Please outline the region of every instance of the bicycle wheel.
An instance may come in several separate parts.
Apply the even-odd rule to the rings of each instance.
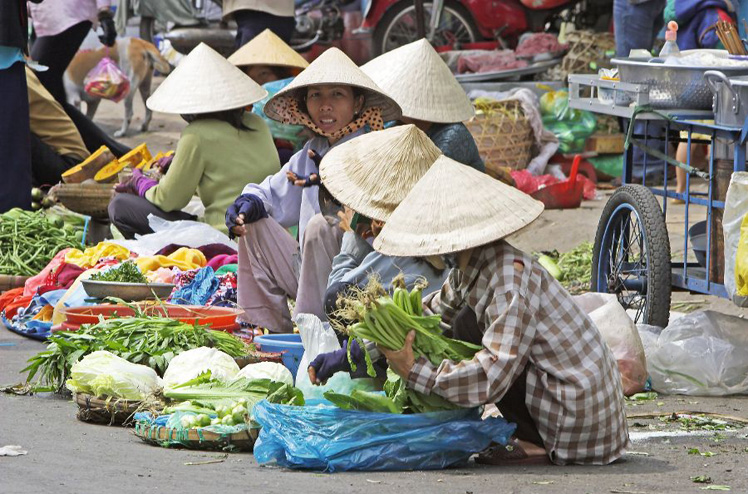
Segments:
[[[664,327],[668,324],[671,295],[670,245],[664,217],[657,200],[650,190],[640,185],[625,185],[616,191],[605,206],[597,230],[593,254],[591,287],[592,291],[615,294],[625,309],[635,310],[635,322]]]

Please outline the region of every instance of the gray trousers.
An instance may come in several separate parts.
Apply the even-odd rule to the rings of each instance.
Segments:
[[[288,298],[296,299],[295,314],[310,313],[325,321],[324,296],[332,266],[332,260],[340,251],[343,232],[336,226],[330,225],[321,214],[317,214],[307,223],[301,247],[278,222],[271,218],[262,219],[247,226],[247,234],[239,240],[238,304],[245,312],[244,321],[275,332],[291,332],[293,327],[287,302]]]

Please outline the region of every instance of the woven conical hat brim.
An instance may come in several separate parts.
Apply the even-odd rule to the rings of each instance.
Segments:
[[[292,95],[297,97],[299,91],[310,86],[321,85],[349,85],[361,89],[365,96],[365,107],[379,107],[382,112],[382,116],[385,121],[397,120],[401,115],[401,110],[398,104],[375,84],[359,67],[338,48],[332,47],[324,52],[303,71],[287,86],[268,101],[264,108],[266,115],[275,120],[283,122],[284,117],[283,110],[278,101],[278,97]]]
[[[484,245],[503,238],[527,226],[542,213],[545,205],[520,191],[456,161],[441,155],[395,210],[374,242],[374,248],[385,255],[396,256],[423,256],[449,254]]]
[[[250,41],[229,57],[228,61],[234,65],[239,67],[253,65],[264,65],[286,67],[302,70],[309,66],[309,63],[273,32],[268,29],[266,29]]]
[[[361,68],[378,86],[401,106],[403,115],[408,118],[437,123],[450,123],[467,121],[474,116],[474,107],[465,92],[448,67],[427,40],[422,39],[385,53],[365,64]]]
[[[206,44],[200,42],[179,64],[148,99],[146,104],[149,109],[160,112],[180,114],[200,114],[235,109],[250,105],[266,97],[268,92]]]
[[[386,222],[390,215],[439,156],[441,152],[425,134],[413,125],[406,125],[366,134],[332,148],[324,157],[320,166],[320,176],[325,186],[337,200],[367,217]]]

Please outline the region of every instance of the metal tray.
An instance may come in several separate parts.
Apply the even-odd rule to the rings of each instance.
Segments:
[[[460,82],[470,82],[491,81],[518,77],[525,75],[533,74],[542,72],[560,63],[563,60],[559,58],[552,60],[544,61],[535,63],[526,67],[501,71],[466,74],[455,74],[456,79]]]
[[[656,63],[650,63],[641,59],[617,58],[612,60],[613,64],[617,65],[622,82],[638,84],[647,84],[649,88],[649,103],[653,108],[662,109],[678,109],[711,110],[713,97],[711,92],[703,77],[704,72],[708,70],[719,70],[729,77],[748,75],[748,63],[745,67],[693,66],[675,66]]]
[[[91,297],[102,299],[108,297],[116,297],[126,301],[136,301],[156,299],[157,298],[165,300],[171,293],[175,285],[162,283],[131,283],[87,280],[83,280],[82,283],[85,291]]]

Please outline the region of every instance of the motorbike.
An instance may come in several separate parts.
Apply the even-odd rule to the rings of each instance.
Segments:
[[[469,48],[482,46],[470,46],[485,39],[497,40],[502,47],[515,47],[520,35],[526,32],[558,32],[563,22],[572,23],[578,29],[592,29],[596,31],[607,31],[610,27],[614,0],[431,0],[423,2],[426,38],[436,47]],[[416,9],[413,0],[361,0],[364,19],[360,30],[372,32],[374,55],[378,55],[418,39]]]

